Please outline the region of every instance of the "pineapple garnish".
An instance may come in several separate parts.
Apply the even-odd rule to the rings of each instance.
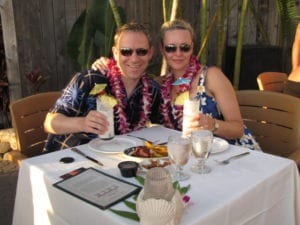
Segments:
[[[185,100],[189,99],[189,91],[186,91],[182,93],[177,96],[175,100],[174,105],[184,105]]]
[[[92,90],[91,90],[89,94],[92,95],[100,95],[104,93],[104,89],[106,88],[107,84],[95,84],[95,85]]]
[[[104,94],[102,95],[100,95],[99,98],[101,102],[105,105],[107,105],[111,107],[114,107],[117,103],[117,99],[114,97],[110,95]]]

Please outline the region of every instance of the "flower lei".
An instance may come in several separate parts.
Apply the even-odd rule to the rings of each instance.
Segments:
[[[115,96],[117,100],[117,104],[114,108],[116,113],[115,117],[119,124],[118,131],[122,134],[144,127],[148,119],[150,112],[152,99],[148,89],[151,87],[150,80],[146,75],[142,75],[141,81],[143,86],[142,91],[142,97],[140,103],[142,109],[139,113],[139,122],[132,130],[129,126],[127,119],[126,113],[124,112],[125,106],[124,104],[126,96],[126,93],[124,85],[121,79],[121,73],[117,65],[115,60],[110,59],[108,65],[108,71],[107,76],[109,80],[111,87],[111,93]]]
[[[171,94],[172,84],[174,81],[174,75],[170,72],[168,72],[164,77],[164,78],[162,82],[161,90],[163,99],[162,110],[162,114],[165,120],[164,125],[171,128],[181,130],[182,128],[183,110],[183,106],[181,105],[173,105],[171,99]],[[195,56],[191,56],[189,66],[182,78],[188,78],[192,81],[193,79],[197,74],[201,67]],[[179,94],[190,90],[190,83],[188,84],[183,84],[179,85],[179,89],[177,93],[179,96]]]

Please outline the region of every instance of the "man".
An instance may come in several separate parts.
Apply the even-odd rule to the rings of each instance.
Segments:
[[[153,54],[153,49],[150,36],[144,26],[136,23],[129,23],[121,27],[117,32],[114,38],[114,45],[112,49],[114,59],[110,59],[107,73],[103,74],[97,71],[89,70],[84,73],[77,73],[67,86],[51,111],[47,115],[44,123],[45,131],[50,133],[45,147],[44,152],[49,152],[86,143],[92,138],[107,131],[109,124],[105,115],[96,110],[96,102],[97,96],[94,91],[99,85],[104,84],[104,89],[99,90],[101,95],[104,93],[118,103],[114,107],[114,125],[116,134],[122,134],[144,127],[148,121],[156,123],[160,123],[159,107],[161,103],[161,96],[158,83],[148,78],[145,71]]]

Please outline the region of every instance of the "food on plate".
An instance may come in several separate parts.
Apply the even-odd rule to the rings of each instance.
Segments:
[[[144,161],[140,163],[141,167],[145,168],[146,169],[150,169],[156,167],[165,167],[170,165],[172,163],[167,159],[168,160],[154,159],[151,159]]]
[[[164,157],[168,156],[168,154],[167,147],[163,145],[155,145],[148,141],[145,141],[145,145],[155,157]]]
[[[145,146],[139,146],[133,147],[131,152],[130,153],[131,156],[141,157],[146,158],[165,157],[169,156],[168,155],[167,147],[162,145],[154,145],[150,142],[146,141],[145,144]]]

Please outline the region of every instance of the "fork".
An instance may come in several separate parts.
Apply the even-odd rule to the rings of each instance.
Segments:
[[[237,158],[250,154],[250,152],[243,152],[245,153],[238,154],[230,157],[224,160],[219,161],[221,160],[213,160],[216,161],[218,163],[223,164],[225,165],[230,163],[231,160]]]
[[[133,135],[129,134],[126,134],[126,136],[133,137],[139,139],[143,141],[147,141],[153,144],[154,144],[160,140],[151,141],[145,138]]]

